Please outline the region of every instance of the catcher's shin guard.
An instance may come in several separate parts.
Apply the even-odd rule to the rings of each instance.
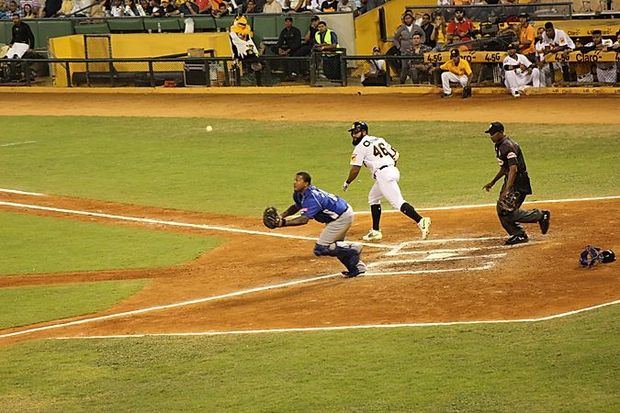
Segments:
[[[319,244],[315,244],[314,253],[317,256],[326,256],[343,257],[358,256],[361,252],[362,248],[361,244],[341,242],[332,243],[328,246],[321,245]]]

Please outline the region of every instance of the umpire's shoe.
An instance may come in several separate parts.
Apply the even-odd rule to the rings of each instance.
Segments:
[[[542,213],[543,213],[543,217],[539,220],[540,229],[542,234],[546,234],[548,232],[550,224],[550,217],[551,213],[547,210],[543,210]]]
[[[529,241],[527,234],[523,233],[511,236],[505,243],[506,246],[515,245],[519,244],[526,243]]]

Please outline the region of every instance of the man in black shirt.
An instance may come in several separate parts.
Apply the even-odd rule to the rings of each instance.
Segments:
[[[320,18],[318,16],[314,16],[311,18],[310,25],[308,31],[305,35],[301,47],[291,54],[294,56],[309,56],[315,43],[315,36],[318,29],[318,23],[320,22]],[[300,71],[305,73],[309,71],[308,64],[304,63],[297,62],[293,62],[294,70],[292,71],[300,75]]]
[[[34,49],[35,43],[35,39],[33,33],[30,28],[29,25],[22,21],[19,14],[16,13],[12,15],[13,26],[12,29],[12,33],[11,46],[15,43],[23,43],[29,45],[30,49]]]
[[[278,55],[283,57],[290,56],[301,47],[301,33],[299,29],[293,26],[293,19],[290,17],[286,17],[284,21],[284,27],[281,32],[277,43],[275,46],[275,51]],[[290,77],[294,77],[298,74],[295,71],[297,65],[293,64],[290,62],[286,62],[285,67],[286,74]]]
[[[495,145],[495,150],[500,169],[492,181],[482,187],[488,192],[502,176],[504,180],[500,194],[500,199],[513,192],[517,192],[517,200],[514,211],[508,212],[501,208],[498,201],[497,213],[501,224],[510,236],[505,245],[513,245],[528,242],[528,237],[520,223],[539,223],[542,234],[546,234],[549,228],[550,220],[550,211],[537,209],[527,210],[520,209],[527,195],[532,193],[530,182],[522,151],[517,143],[504,134],[504,125],[499,122],[493,122],[486,131]]]

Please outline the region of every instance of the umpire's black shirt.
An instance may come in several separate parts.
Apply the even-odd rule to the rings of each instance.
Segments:
[[[16,43],[24,43],[28,44],[32,50],[34,47],[35,41],[33,33],[30,28],[28,24],[27,24],[22,21],[21,20],[18,24],[14,24],[12,28],[12,37],[11,44]]]
[[[508,169],[511,165],[517,165],[517,175],[514,184],[514,189],[522,193],[531,194],[531,189],[525,161],[520,146],[507,136],[495,144],[495,148],[497,160],[507,179]]]

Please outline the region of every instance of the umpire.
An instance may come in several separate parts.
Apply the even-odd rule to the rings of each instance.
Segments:
[[[514,245],[528,242],[528,236],[520,223],[539,223],[542,234],[546,234],[549,228],[550,220],[550,211],[537,209],[525,210],[520,208],[528,194],[532,193],[530,182],[521,148],[517,143],[504,134],[504,125],[499,122],[493,122],[485,132],[489,135],[494,144],[497,159],[500,169],[492,181],[483,186],[483,190],[489,191],[500,178],[504,177],[504,180],[497,205],[497,213],[501,224],[510,236],[504,245]]]

